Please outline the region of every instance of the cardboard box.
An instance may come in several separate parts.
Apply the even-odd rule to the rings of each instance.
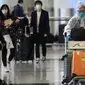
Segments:
[[[85,41],[68,41],[68,49],[70,49],[75,50],[73,49],[77,50],[75,49],[81,49],[79,50],[84,49],[85,49]]]

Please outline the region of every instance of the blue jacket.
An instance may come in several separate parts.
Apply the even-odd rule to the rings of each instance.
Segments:
[[[25,16],[24,12],[23,7],[22,7],[18,4],[14,7],[13,14],[15,16],[22,17],[26,17]]]

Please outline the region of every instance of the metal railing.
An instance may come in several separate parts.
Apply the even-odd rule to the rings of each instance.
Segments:
[[[68,21],[72,18],[70,17],[49,17],[49,20],[52,21]]]

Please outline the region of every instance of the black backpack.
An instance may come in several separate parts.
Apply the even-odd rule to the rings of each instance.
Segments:
[[[7,85],[5,81],[0,79],[0,85]]]
[[[78,28],[73,28],[71,31],[71,40],[78,41],[84,41],[85,39],[85,29],[82,27]]]

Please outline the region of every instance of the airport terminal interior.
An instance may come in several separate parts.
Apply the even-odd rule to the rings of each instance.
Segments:
[[[40,44],[40,60],[37,64],[36,59],[36,44],[34,44],[34,47],[32,55],[34,57],[33,61],[29,60],[20,60],[16,61],[16,59],[14,59],[10,62],[9,69],[10,69],[9,72],[5,72],[5,69],[2,62],[2,49],[0,52],[0,79],[5,81],[7,84],[8,85],[64,85],[61,83],[64,77],[64,61],[61,60],[63,56],[64,54],[65,56],[65,40],[63,34],[64,28],[65,26],[68,22],[70,18],[76,14],[76,5],[78,1],[83,1],[81,2],[85,3],[85,0],[41,0],[43,4],[43,6],[42,8],[47,11],[48,11],[49,15],[49,16],[50,34],[54,36],[54,41],[50,42],[51,43],[46,43],[47,52],[46,59],[45,61],[42,61],[42,56],[43,58],[42,51],[42,47]],[[34,4],[36,0],[23,0],[24,4],[23,3],[24,11],[27,15],[28,13],[28,11],[33,11],[34,9]],[[15,4],[16,6],[18,2],[18,0],[0,0],[0,6],[4,5],[2,4],[6,4],[9,6],[11,13],[14,8]],[[24,55],[20,57],[23,57],[24,59]],[[51,39],[50,37],[49,42]],[[30,46],[29,44],[28,49]]]

